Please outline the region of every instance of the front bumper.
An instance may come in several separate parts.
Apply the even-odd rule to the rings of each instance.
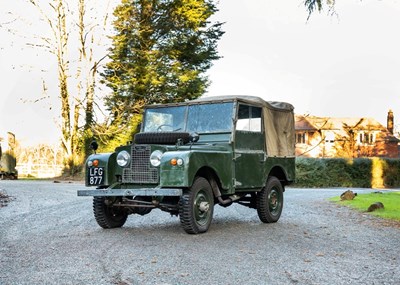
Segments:
[[[78,196],[99,196],[103,197],[118,196],[182,196],[183,190],[174,188],[150,188],[128,189],[119,189],[105,188],[107,189],[80,190],[76,191]]]

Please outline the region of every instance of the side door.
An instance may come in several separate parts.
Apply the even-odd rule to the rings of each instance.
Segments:
[[[262,187],[265,182],[264,173],[265,156],[264,129],[262,123],[262,108],[243,104],[239,104],[235,129],[234,146],[234,155],[235,175],[234,184],[236,189],[257,189]]]

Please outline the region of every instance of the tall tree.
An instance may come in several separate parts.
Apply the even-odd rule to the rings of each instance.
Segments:
[[[79,106],[77,97],[76,96],[74,102],[71,102],[70,98],[68,78],[70,77],[70,61],[68,57],[68,52],[70,35],[67,23],[68,17],[68,10],[65,1],[61,0],[54,0],[49,2],[52,11],[47,14],[38,0],[29,0],[30,3],[36,7],[51,29],[52,36],[51,38],[41,37],[43,42],[35,44],[36,47],[43,47],[56,56],[59,88],[59,96],[61,100],[61,123],[62,143],[65,153],[66,164],[68,168],[72,169],[76,159],[77,146],[76,141],[79,117]],[[74,106],[74,114],[71,121],[71,105]]]
[[[90,134],[94,120],[94,97],[97,68],[104,55],[95,57],[94,50],[98,43],[95,38],[100,36],[95,30],[101,29],[104,31],[106,25],[107,13],[95,15],[91,9],[92,15],[88,15],[87,8],[89,0],[79,0],[78,2],[63,0],[42,1],[38,0],[28,0],[37,10],[50,29],[51,36],[34,35],[39,41],[29,45],[35,48],[43,48],[54,55],[57,63],[59,96],[61,108],[61,140],[65,155],[65,164],[69,173],[73,175],[79,168],[85,155],[84,141]],[[75,48],[78,47],[78,52],[71,52],[71,47]],[[72,57],[77,54],[77,58]]]
[[[212,0],[123,0],[114,12],[115,19],[114,24],[115,34],[112,38],[112,46],[109,54],[110,60],[102,74],[105,83],[113,92],[106,99],[106,104],[112,113],[114,125],[122,126],[140,113],[144,104],[157,103],[177,102],[197,98],[203,94],[210,83],[205,73],[212,66],[212,61],[220,58],[217,52],[217,42],[223,34],[221,22],[212,23],[209,18],[218,10]]]

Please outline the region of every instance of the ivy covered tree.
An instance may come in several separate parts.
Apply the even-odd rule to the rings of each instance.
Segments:
[[[218,10],[212,0],[124,0],[114,11],[115,20],[114,24],[115,34],[112,38],[112,46],[109,51],[110,61],[106,65],[102,74],[104,83],[113,91],[106,99],[105,103],[112,115],[112,126],[120,128],[133,120],[137,123],[137,115],[141,113],[144,104],[180,102],[189,99],[194,99],[205,93],[209,81],[205,73],[211,66],[213,61],[220,58],[217,52],[217,43],[223,34],[221,22],[212,23],[210,17]],[[125,134],[128,129],[124,128]]]

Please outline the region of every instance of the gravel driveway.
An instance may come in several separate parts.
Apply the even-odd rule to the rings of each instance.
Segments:
[[[135,284],[400,284],[400,228],[364,214],[357,213],[329,202],[325,198],[340,195],[345,189],[300,189],[288,188],[285,194],[285,204],[281,219],[276,224],[264,224],[259,221],[256,210],[237,205],[226,208],[215,206],[214,219],[209,232],[199,235],[188,235],[181,228],[178,219],[156,209],[146,216],[130,216],[124,227],[119,229],[103,230],[96,224],[92,212],[92,199],[88,197],[76,197],[76,190],[85,188],[79,184],[20,181],[0,181],[0,189],[14,198],[4,207],[0,207],[0,284],[116,284],[120,285]],[[370,190],[352,189],[360,194]]]

